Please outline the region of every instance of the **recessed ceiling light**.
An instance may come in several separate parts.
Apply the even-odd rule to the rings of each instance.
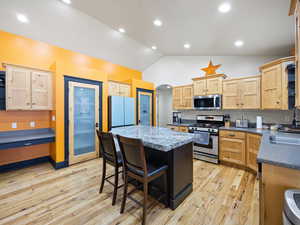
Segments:
[[[24,23],[28,23],[29,21],[29,20],[26,15],[22,14],[17,14],[17,18],[20,22]]]
[[[244,42],[240,40],[236,40],[238,41],[234,41],[236,42],[234,43],[236,47],[242,47],[244,44]]]
[[[191,46],[189,43],[185,43],[187,44],[184,44],[184,48],[188,49],[192,47]]]
[[[158,19],[154,20],[153,23],[154,25],[159,27],[162,26],[162,21]]]
[[[120,28],[118,29],[120,33],[125,33],[126,32],[124,28]]]
[[[219,7],[219,9],[218,7],[219,12],[224,13],[226,13],[230,11],[231,9],[231,5],[230,4],[226,2],[227,3],[222,3]]]
[[[63,2],[70,5],[72,2],[71,0],[60,0]]]
[[[153,46],[151,47],[153,50],[157,50],[157,46]]]

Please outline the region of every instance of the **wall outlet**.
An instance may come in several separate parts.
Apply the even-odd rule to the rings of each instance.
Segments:
[[[31,128],[35,127],[35,122],[33,121],[30,122],[30,127],[33,127]]]
[[[52,121],[55,121],[55,116],[53,114],[52,119]]]
[[[14,121],[11,125],[12,128],[15,129],[17,128],[17,123],[15,122]]]

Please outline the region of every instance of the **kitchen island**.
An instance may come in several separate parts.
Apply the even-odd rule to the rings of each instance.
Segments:
[[[115,128],[111,131],[113,135],[118,135],[131,138],[138,138],[142,140],[144,144],[146,156],[149,161],[166,165],[168,165],[168,188],[167,192],[168,194],[167,203],[170,208],[173,209],[177,208],[192,191],[193,185],[193,135],[188,133],[175,132],[167,128],[144,126],[131,126],[129,127]],[[153,184],[161,190],[159,191],[165,191],[163,178],[159,178],[153,181]],[[156,192],[154,191],[149,193],[154,197],[156,196]],[[150,186],[148,190],[152,190]]]

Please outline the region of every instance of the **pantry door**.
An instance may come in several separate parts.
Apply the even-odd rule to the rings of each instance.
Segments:
[[[69,164],[71,165],[80,162],[96,158],[99,156],[99,146],[98,139],[96,135],[96,129],[99,125],[99,86],[97,85],[75,82],[69,82]]]
[[[153,93],[151,92],[141,90],[139,91],[138,89],[138,124],[148,126],[152,126],[153,124]]]

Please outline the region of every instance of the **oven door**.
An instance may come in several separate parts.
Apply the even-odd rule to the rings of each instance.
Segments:
[[[204,153],[216,156],[218,155],[218,136],[214,135],[210,135],[207,131],[208,139],[209,140],[205,140],[206,138],[203,139],[203,135],[204,136],[206,132],[193,131],[195,136],[194,139],[194,152],[195,154],[200,153]],[[199,138],[199,135],[201,135],[201,138]],[[204,140],[206,141],[203,141]]]
[[[194,99],[194,108],[197,109],[221,109],[221,95],[210,95],[208,96],[195,96]]]

